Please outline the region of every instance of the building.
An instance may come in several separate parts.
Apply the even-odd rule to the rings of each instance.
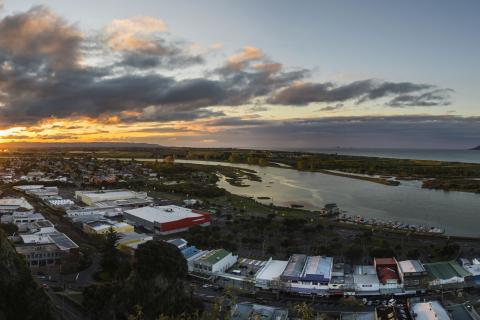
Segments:
[[[379,294],[380,290],[380,284],[375,267],[370,265],[356,265],[353,269],[353,281],[356,295],[375,295]]]
[[[70,255],[78,255],[78,245],[72,241],[69,237],[62,233],[58,232],[53,233],[29,234],[23,234],[19,236],[20,242],[15,244],[15,248],[18,253],[24,256],[27,263],[30,267],[41,267],[57,265],[61,263],[62,259]]]
[[[401,280],[397,262],[395,258],[374,258],[374,263],[375,269],[377,273],[380,284],[380,294],[390,294],[402,292],[403,288],[402,280]]]
[[[185,239],[180,238],[177,238],[173,239],[167,240],[168,243],[172,244],[178,248],[180,250],[182,250],[187,247],[188,243]]]
[[[301,279],[303,269],[307,260],[307,256],[303,254],[293,254],[289,259],[286,267],[281,276],[281,280],[289,284],[299,282]]]
[[[258,319],[267,320],[288,320],[288,309],[286,309],[270,306],[261,305],[248,302],[244,302],[236,304],[232,309],[230,319],[233,320],[254,320]]]
[[[181,250],[182,255],[183,255],[187,262],[188,271],[193,273],[194,267],[194,261],[207,254],[209,252],[206,250],[201,250],[197,248],[194,246],[188,246]]]
[[[90,234],[106,234],[110,229],[118,233],[130,233],[134,232],[134,226],[124,222],[116,222],[108,220],[102,220],[98,221],[94,221],[83,223],[83,232]]]
[[[414,293],[420,291],[425,291],[428,287],[429,278],[427,271],[420,261],[416,260],[407,260],[398,262],[400,273],[400,277],[403,283],[405,292],[410,293]]]
[[[83,207],[85,208],[75,209],[67,209],[65,215],[70,219],[75,217],[95,215],[100,215],[106,217],[115,217],[123,215],[123,209],[118,207],[105,208],[93,207]]]
[[[473,259],[461,259],[461,264],[464,269],[472,275],[468,277],[467,277],[465,281],[475,287],[480,287],[480,258],[475,258]]]
[[[14,212],[13,214],[9,215],[3,215],[0,219],[2,224],[3,223],[8,223],[15,224],[18,226],[21,224],[25,224],[43,220],[45,220],[44,216],[43,215],[39,213],[27,212]]]
[[[281,289],[281,283],[280,278],[288,264],[288,261],[274,260],[273,261],[271,257],[267,262],[262,269],[260,269],[255,278],[255,286],[264,289]]]
[[[216,249],[209,252],[195,260],[193,264],[193,271],[199,273],[214,275],[214,274],[224,272],[231,267],[237,262],[237,256],[233,256],[233,254],[223,249]]]
[[[438,301],[430,301],[426,302],[420,302],[412,303],[411,308],[412,315],[415,320],[449,320],[451,319],[448,313]]]
[[[133,232],[128,232],[130,233],[123,233],[119,235],[120,239],[118,240],[116,245],[118,249],[133,256],[139,245],[143,244],[154,239],[150,235]]]
[[[210,225],[210,214],[174,205],[167,205],[169,206],[145,207],[125,211],[124,214],[125,219],[136,226],[141,226],[150,231],[164,235],[188,230],[191,227],[195,225],[206,226]]]
[[[34,209],[33,207],[25,198],[21,197],[22,198],[4,198],[0,199],[0,214],[3,213],[12,213],[16,211],[31,211]]]
[[[125,189],[117,189],[113,190],[108,190],[86,191],[75,191],[75,198],[81,201],[89,206],[98,206],[99,203],[106,203],[104,202],[123,200],[123,201],[130,200],[143,200],[149,203],[151,202],[145,192],[137,192]]]
[[[66,209],[71,207],[75,205],[75,204],[72,200],[68,199],[49,199],[47,200],[46,200],[49,205],[50,206],[56,208]]]
[[[457,262],[453,261],[442,262],[428,263],[424,265],[429,275],[429,287],[435,289],[458,288],[464,288],[466,285],[465,278],[471,276],[471,274],[460,266]]]

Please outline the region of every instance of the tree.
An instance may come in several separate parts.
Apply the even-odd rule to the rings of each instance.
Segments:
[[[303,320],[313,320],[315,316],[314,313],[313,309],[305,302],[303,302],[303,303],[295,305],[294,308],[295,311],[298,317]]]
[[[120,263],[120,254],[116,247],[116,244],[119,239],[118,235],[111,227],[107,232],[102,240],[100,251],[102,254],[102,258],[100,264],[103,273],[106,273],[109,278],[113,278]]]

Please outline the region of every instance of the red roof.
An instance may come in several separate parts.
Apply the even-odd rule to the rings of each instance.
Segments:
[[[385,267],[378,267],[377,270],[378,277],[381,283],[385,283],[389,280],[393,280],[392,279],[399,281],[399,277],[395,268]]]
[[[396,267],[396,260],[393,258],[375,258],[375,262],[377,266],[384,265],[395,265]]]

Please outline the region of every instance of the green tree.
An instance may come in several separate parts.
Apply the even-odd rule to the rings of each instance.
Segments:
[[[114,277],[117,269],[121,261],[120,254],[116,247],[116,244],[119,239],[118,234],[111,228],[107,232],[102,240],[100,250],[102,257],[100,263],[101,268],[103,273],[110,279]]]

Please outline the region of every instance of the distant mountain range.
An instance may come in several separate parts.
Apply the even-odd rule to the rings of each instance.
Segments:
[[[10,142],[8,143],[0,143],[0,149],[46,149],[50,148],[73,149],[71,148],[80,149],[97,149],[120,148],[141,148],[145,149],[152,148],[157,148],[162,147],[158,144],[142,143],[114,142],[80,142],[76,143],[48,142]]]

